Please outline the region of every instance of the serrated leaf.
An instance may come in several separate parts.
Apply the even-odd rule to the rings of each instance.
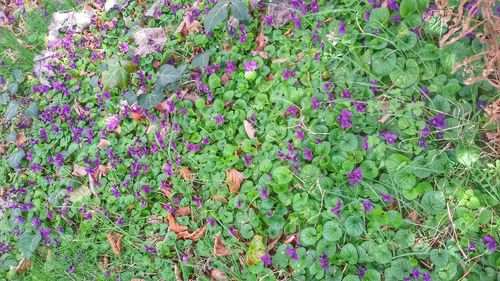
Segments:
[[[231,5],[231,11],[234,17],[241,21],[245,20],[245,19],[249,18],[248,9],[244,3],[240,0],[232,0]]]
[[[211,9],[205,18],[204,23],[205,30],[209,32],[213,30],[217,25],[225,20],[228,16],[228,1],[226,0],[221,0]]]
[[[142,107],[146,109],[149,109],[159,104],[163,101],[163,96],[162,92],[154,91],[152,92],[147,94],[143,94],[138,97],[137,100],[137,104]]]
[[[11,120],[15,117],[18,112],[19,107],[19,103],[17,101],[13,100],[9,103],[9,104],[6,110],[5,115],[5,121],[7,121],[7,122]]]
[[[38,246],[40,241],[41,241],[41,236],[39,232],[34,233],[34,235],[31,231],[27,231],[23,233],[19,239],[19,249],[24,257],[26,258],[30,258]]]
[[[167,64],[164,64],[159,70],[158,76],[157,79],[157,85],[160,87],[164,87],[181,79],[182,75],[181,68],[178,69],[171,65]]]

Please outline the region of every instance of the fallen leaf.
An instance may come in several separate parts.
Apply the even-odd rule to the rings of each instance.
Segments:
[[[248,265],[254,265],[259,263],[260,262],[260,258],[265,255],[266,251],[266,248],[263,242],[263,237],[259,235],[255,235],[252,239],[250,243],[249,242],[248,250],[245,256],[245,264]]]
[[[135,112],[132,112],[131,114],[131,118],[136,121],[140,121],[144,118],[144,114]]]
[[[73,165],[73,170],[71,174],[74,176],[86,176],[87,174],[86,168],[80,165],[76,164]]]
[[[109,141],[105,139],[100,139],[99,144],[98,142],[97,148],[100,149],[108,147],[110,145],[110,141]]]
[[[190,215],[191,211],[189,206],[185,206],[187,207],[182,207],[177,209],[176,211],[175,209],[174,216],[186,216]]]
[[[386,114],[382,116],[378,121],[378,122],[383,124],[384,123],[388,121],[390,119],[391,115],[390,114]]]
[[[122,234],[113,232],[109,232],[107,235],[107,238],[110,245],[115,255],[120,256],[121,252],[121,240],[123,236]]]
[[[90,25],[93,18],[95,14],[94,10],[85,9],[80,12],[73,12],[63,13],[57,12],[52,15],[52,21],[49,27],[48,38],[48,42],[54,41],[58,36],[59,30],[65,27],[74,27],[73,31],[79,32],[83,31],[83,29]]]
[[[229,187],[231,193],[236,194],[239,192],[242,183],[244,178],[242,173],[235,169],[231,169],[226,172],[227,179],[227,183]]]
[[[294,10],[290,5],[288,0],[275,0],[274,2],[273,0],[273,5],[269,5],[268,11],[268,15],[272,17],[273,21],[272,22],[273,27],[280,27],[284,25],[289,22],[292,18],[292,11]]]
[[[186,239],[193,240],[191,241],[196,241],[204,235],[207,225],[204,225],[204,226],[196,230],[192,233],[187,236]]]
[[[107,12],[114,8],[116,6],[120,8],[125,8],[128,4],[128,0],[108,0],[105,2],[104,9]]]
[[[225,244],[220,238],[221,234],[220,232],[215,236],[214,241],[213,254],[218,257],[223,256],[230,256],[232,253],[232,251],[228,250]]]
[[[159,224],[163,223],[163,218],[162,220],[159,216],[155,215],[153,215],[148,218],[147,219],[147,223],[150,224]]]
[[[182,178],[188,180],[192,180],[194,177],[189,168],[189,167],[186,166],[179,170],[179,174],[181,177]]]
[[[14,145],[19,146],[26,142],[27,138],[26,140],[25,133],[23,132],[21,132],[17,134],[17,138]]]
[[[23,272],[31,268],[32,267],[32,263],[29,259],[25,258],[22,258],[18,265],[15,267],[15,271],[19,273]]]
[[[418,223],[419,221],[418,219],[419,215],[418,217],[418,213],[417,211],[413,211],[408,214],[408,218],[410,218],[414,223]]]
[[[251,123],[246,120],[243,120],[244,127],[246,132],[247,136],[251,139],[255,138],[255,132],[256,132]]]
[[[186,232],[188,229],[188,227],[178,224],[173,216],[169,213],[166,219],[167,219],[170,229],[174,232],[180,234],[178,233]]]
[[[164,28],[142,28],[137,30],[134,34],[134,40],[138,48],[135,50],[135,54],[144,57],[149,54],[156,52],[161,51],[167,40],[167,37]]]
[[[255,50],[258,52],[263,52],[264,50],[264,49],[269,41],[268,37],[266,37],[262,30],[259,35],[258,35],[256,39],[256,43],[257,45]]]
[[[86,110],[78,103],[76,98],[75,97],[73,104],[73,108],[78,115],[81,116],[88,116],[89,114],[89,110]]]
[[[212,269],[210,274],[212,279],[215,281],[225,281],[229,280],[225,273],[216,269]]]

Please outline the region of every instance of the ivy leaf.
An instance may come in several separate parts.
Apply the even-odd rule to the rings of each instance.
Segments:
[[[114,56],[107,61],[107,70],[102,73],[101,80],[103,84],[103,90],[107,90],[112,89],[118,87],[124,89],[128,84],[129,77],[134,68],[133,64],[129,60],[122,59],[117,56]]]
[[[12,152],[14,153],[10,154],[7,160],[7,162],[11,168],[15,169],[19,166],[20,162],[24,159],[25,155],[25,153],[23,150],[19,150],[16,152]]]
[[[181,68],[175,68],[174,66],[167,64],[166,64],[161,67],[160,67],[157,80],[157,85],[160,87],[164,87],[181,79],[182,77],[182,73]]]
[[[343,232],[341,227],[340,224],[334,221],[328,221],[323,227],[323,237],[327,240],[331,242],[337,241],[341,239]]]
[[[22,254],[25,258],[30,258],[38,246],[40,241],[41,241],[41,236],[39,232],[36,232],[34,235],[31,231],[27,231],[23,233],[19,239],[19,248]]]
[[[372,61],[371,63],[372,69],[375,74],[382,75],[386,75],[388,74],[395,68],[396,64],[396,53],[388,49],[382,49],[384,50],[378,52],[374,54],[373,55],[371,59]]]
[[[23,82],[25,80],[24,75],[21,70],[17,69],[13,71],[13,76],[15,81],[19,84]]]
[[[149,109],[159,104],[163,101],[163,91],[157,90],[156,89],[150,93],[146,94],[143,94],[138,97],[137,98],[137,104],[141,107],[147,109]]]
[[[9,103],[9,104],[6,110],[5,115],[5,121],[7,121],[7,122],[11,120],[17,115],[19,107],[19,103],[17,101],[13,100]]]
[[[18,83],[13,82],[9,82],[11,83],[8,83],[7,88],[8,91],[11,95],[17,93],[18,89]]]
[[[231,11],[234,17],[241,21],[245,20],[245,19],[249,18],[248,9],[244,3],[240,0],[232,0],[231,5]]]
[[[38,103],[37,102],[33,102],[23,111],[23,115],[27,117],[33,118],[37,118],[39,115]]]
[[[228,16],[228,1],[226,0],[221,0],[211,9],[205,18],[204,23],[205,30],[210,33],[217,25],[225,20]]]
[[[209,62],[210,54],[211,56],[211,51],[205,51],[204,53],[196,55],[193,59],[191,65],[192,68],[196,68],[197,67],[202,68],[207,66]]]
[[[361,235],[364,231],[364,224],[363,219],[357,216],[351,216],[346,219],[345,223],[346,233],[352,236],[356,237],[361,236]]]
[[[417,82],[419,78],[420,70],[417,62],[413,59],[408,59],[404,64],[398,59],[398,64],[394,70],[390,74],[391,81],[399,88],[406,88],[413,84]]]
[[[423,209],[427,212],[432,215],[439,213],[440,211],[444,209],[445,203],[445,199],[444,194],[440,191],[432,191],[425,193],[421,200],[421,204]]]

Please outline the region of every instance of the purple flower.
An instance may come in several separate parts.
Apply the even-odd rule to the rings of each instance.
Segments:
[[[127,43],[120,43],[119,46],[120,51],[123,52],[128,52],[130,49]]]
[[[445,115],[443,114],[437,114],[437,115],[430,119],[429,122],[430,125],[439,128],[444,129],[447,127],[445,119]]]
[[[497,243],[493,236],[489,235],[487,235],[483,238],[483,242],[487,245],[487,250],[492,252],[496,251],[497,247]]]
[[[317,110],[315,109],[319,109],[320,105],[318,99],[316,98],[311,98],[310,101],[311,101],[312,109]]]
[[[262,262],[263,262],[266,267],[269,267],[272,263],[271,257],[270,256],[268,252],[267,252],[261,257],[260,258]]]
[[[367,213],[371,211],[373,209],[373,205],[370,199],[366,199],[362,201],[363,207],[364,207],[364,211]]]
[[[299,115],[299,111],[298,107],[292,104],[293,105],[289,106],[285,113],[285,115],[299,116],[297,115]]]
[[[38,229],[41,225],[42,223],[40,219],[35,217],[31,219],[33,226]]]
[[[244,66],[245,70],[251,72],[249,71],[254,71],[258,69],[258,63],[255,61],[246,61],[245,63],[244,61]]]
[[[366,104],[363,102],[353,101],[352,103],[355,107],[357,112],[364,112],[366,109]]]
[[[234,227],[230,226],[228,229],[230,234],[234,237],[237,237]]]
[[[225,122],[224,118],[221,114],[217,114],[214,118],[215,122],[216,120],[217,125],[220,125],[224,123]]]
[[[344,98],[352,98],[352,95],[348,89],[344,89],[342,92],[342,93],[341,97]]]
[[[293,248],[287,248],[286,251],[287,254],[290,255],[291,259],[296,261],[297,259],[298,261],[298,257],[295,249]]]
[[[250,154],[246,154],[244,158],[245,162],[245,164],[247,167],[251,165],[252,161],[251,156]]]
[[[380,195],[383,201],[387,203],[393,203],[394,201],[394,200],[390,194],[382,193]]]
[[[296,75],[296,70],[291,70],[283,69],[283,79],[286,80],[290,79],[291,77],[295,77]]]
[[[156,250],[154,246],[150,246],[152,247],[145,245],[144,244],[144,249],[148,252],[152,254],[155,254],[156,252]]]
[[[420,138],[418,139],[419,145],[419,147],[423,148],[421,149],[426,149],[428,146],[427,142],[424,138]]]
[[[431,278],[430,273],[425,273],[422,278],[424,278],[421,280],[426,281],[431,281]]]
[[[362,149],[368,151],[370,150],[370,148],[368,144],[368,136],[363,136],[362,139]]]
[[[399,9],[399,7],[398,3],[394,0],[388,0],[387,5],[390,10],[394,11],[398,9]]]
[[[366,271],[366,268],[364,267],[360,267],[358,270],[358,274],[361,279],[363,279],[365,275]]]
[[[207,220],[210,224],[213,228],[216,224],[215,221],[212,217],[208,217]]]
[[[340,36],[344,36],[346,32],[346,23],[340,20],[339,21],[339,27],[338,31]]]
[[[332,213],[334,213],[340,220],[341,218],[340,212],[342,207],[342,202],[339,198],[336,202],[336,206],[335,207],[331,209]]]
[[[477,244],[473,242],[470,242],[468,247],[463,250],[468,251],[473,251],[477,249]]]
[[[415,279],[419,279],[421,274],[421,273],[418,268],[413,268],[412,272],[411,273],[412,277]]]
[[[374,85],[370,87],[370,90],[375,93],[375,92],[379,92],[382,91],[378,88],[377,84],[378,85],[377,81],[373,80],[372,79],[369,83],[372,85]]]
[[[74,273],[75,267],[74,263],[72,263],[69,268],[68,270],[68,274],[69,272],[70,274]]]
[[[226,73],[229,74],[229,75],[237,70],[237,68],[236,64],[232,61],[227,61],[226,64]]]
[[[262,188],[258,191],[260,191],[261,198],[265,200],[266,199],[269,197],[269,190],[265,188]]]
[[[188,151],[197,152],[200,150],[200,146],[199,144],[189,143],[186,147],[186,148]]]
[[[386,130],[383,131],[379,133],[380,136],[385,138],[386,140],[386,144],[391,144],[395,142],[395,140],[399,137],[395,134],[391,134]]]
[[[297,139],[302,140],[304,139],[304,132],[302,130],[298,129],[294,132],[296,132],[296,135]]]
[[[304,159],[305,159],[309,161],[311,161],[313,159],[313,155],[312,150],[311,150],[308,148],[304,148]]]
[[[340,124],[341,122],[341,128],[344,129],[352,127],[352,123],[350,122],[350,118],[352,115],[352,113],[348,110],[344,108],[341,113],[341,114],[337,120]]]
[[[329,264],[328,266],[329,258],[326,252],[323,252],[323,254],[321,258],[319,258],[319,261],[322,266],[323,269],[325,270],[329,270]]]
[[[349,185],[356,185],[360,183],[358,182],[361,182],[363,178],[362,172],[360,168],[360,167],[355,168],[352,172],[347,174],[348,180]]]

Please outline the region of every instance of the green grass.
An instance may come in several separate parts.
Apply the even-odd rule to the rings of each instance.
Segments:
[[[24,72],[30,72],[33,66],[33,58],[45,48],[48,29],[53,13],[59,11],[64,11],[74,9],[77,5],[74,0],[42,0],[41,2],[46,15],[38,8],[31,9],[25,14],[19,17],[13,27],[14,32],[6,28],[0,27],[0,60],[4,62],[5,66],[0,69],[0,72],[8,73],[15,69],[20,69]]]

